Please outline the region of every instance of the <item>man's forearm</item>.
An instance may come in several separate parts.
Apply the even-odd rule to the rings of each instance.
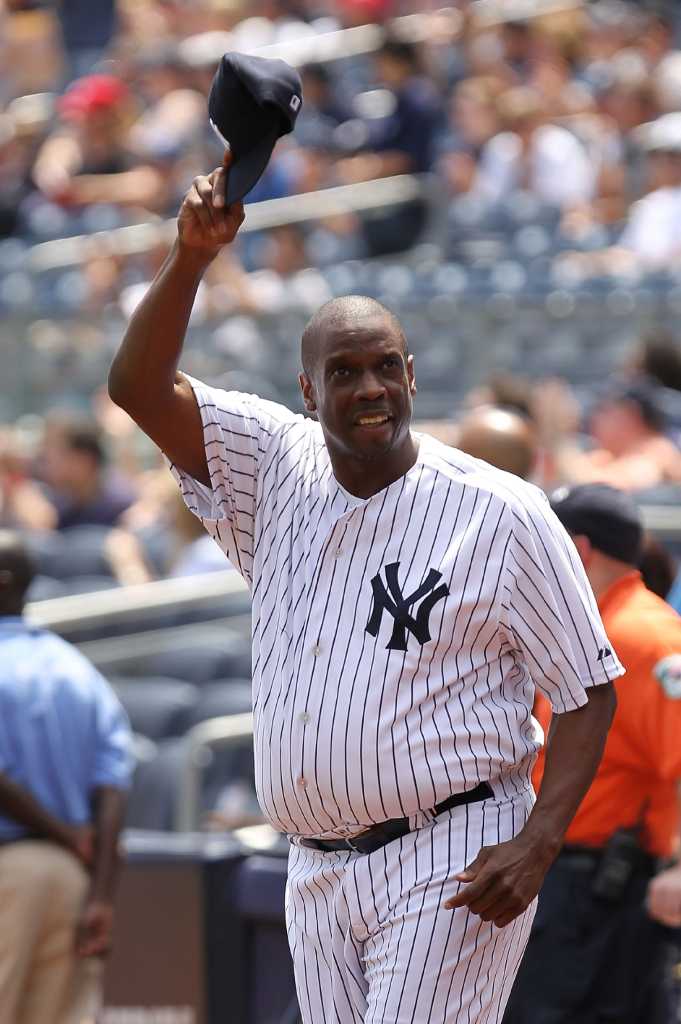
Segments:
[[[554,856],[558,853],[566,831],[593,779],[601,759],[607,734],[616,706],[616,697],[612,683],[588,689],[589,702],[579,709],[553,716],[547,747],[544,775],[536,803],[524,830],[535,838],[541,846]]]
[[[90,897],[91,901],[112,902],[119,865],[119,838],[122,827],[126,801],[125,791],[111,787],[101,787],[95,791],[93,799],[93,818],[95,830],[95,846]]]
[[[49,812],[25,789],[14,782],[4,774],[0,773],[0,812],[25,828],[31,837],[51,840],[63,846],[71,846],[71,832],[68,826]]]
[[[112,399],[128,411],[145,408],[155,393],[170,393],[175,385],[177,368],[189,320],[199,283],[212,258],[204,252],[183,247],[176,241],[159,272],[132,316],[119,350],[112,364],[109,376],[109,389]]]

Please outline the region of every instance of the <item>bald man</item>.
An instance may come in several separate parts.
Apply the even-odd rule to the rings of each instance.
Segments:
[[[473,409],[463,417],[455,434],[455,444],[462,451],[491,465],[525,479],[530,479],[537,463],[539,452],[538,438],[530,421],[513,411],[493,406],[481,406]]]
[[[535,489],[410,428],[416,369],[401,324],[387,308],[365,295],[335,298],[316,313],[302,335],[300,385],[307,417],[255,396],[217,390],[176,370],[200,277],[243,220],[241,204],[224,205],[228,160],[209,176],[197,178],[182,204],[174,248],[133,317],[110,374],[110,392],[168,456],[183,497],[246,580],[252,594],[254,750],[258,797],[269,822],[291,840],[285,915],[304,1024],[384,1024],[500,1020],[529,933],[537,893],[574,810],[594,775],[612,712],[612,680],[620,666],[598,660],[598,649],[608,645],[581,568],[547,503]],[[539,746],[529,724],[534,681],[548,695],[556,714],[541,796],[535,804],[529,775]]]

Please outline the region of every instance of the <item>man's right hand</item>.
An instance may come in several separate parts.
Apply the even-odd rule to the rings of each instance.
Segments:
[[[195,178],[181,205],[178,217],[178,233],[180,245],[204,254],[211,260],[223,246],[232,242],[245,217],[243,202],[236,202],[226,207],[225,200],[227,179],[232,154],[226,150],[222,165],[208,175]]]

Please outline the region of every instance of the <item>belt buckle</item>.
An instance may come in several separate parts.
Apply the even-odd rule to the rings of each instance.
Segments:
[[[365,833],[359,833],[357,836],[344,839],[345,842],[351,851],[361,855],[364,851],[357,847],[355,840],[359,839]]]

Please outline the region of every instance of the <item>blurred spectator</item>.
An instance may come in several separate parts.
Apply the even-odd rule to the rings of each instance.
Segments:
[[[467,408],[473,409],[480,405],[491,405],[510,410],[531,421],[535,420],[535,410],[534,405],[537,389],[535,384],[527,378],[516,374],[500,372],[493,372],[483,384],[469,392],[465,399],[464,403]]]
[[[665,434],[665,416],[660,408],[656,388],[643,379],[612,390],[610,394],[598,401],[590,415],[588,424],[589,434],[594,446],[592,450],[580,451],[568,433],[556,438],[554,446],[558,477],[564,481],[577,482],[601,481],[626,490],[634,491],[654,487],[660,483],[681,483],[681,452]],[[561,415],[558,403],[563,400],[558,390],[553,390],[554,407],[551,411],[557,424]]]
[[[134,499],[134,492],[131,486],[114,472],[108,474],[106,466],[106,455],[100,431],[92,420],[66,414],[53,414],[47,418],[39,465],[47,490],[47,495],[56,512],[58,530],[83,525],[111,526],[115,524]]]
[[[222,571],[232,568],[224,553],[212,538],[208,536],[203,528],[197,529],[197,518],[189,511],[175,488],[172,512],[172,533],[171,556],[168,567],[168,577],[182,577],[217,571]]]
[[[649,265],[661,265],[676,257],[681,256],[681,112],[662,116],[640,132],[641,146],[648,155],[650,192],[632,207],[627,224],[617,243],[619,247]]]
[[[669,552],[659,540],[649,533],[645,533],[643,540],[638,566],[643,581],[647,589],[661,598],[666,599],[673,585],[676,575],[676,566],[674,560]]]
[[[56,12],[59,19],[66,62],[66,81],[89,74],[105,55],[112,41],[116,27],[116,0],[61,0],[56,6]]]
[[[658,858],[668,858],[678,850],[681,770],[681,619],[666,603],[646,589],[636,568],[640,557],[643,533],[638,511],[631,498],[609,486],[587,485],[556,493],[552,502],[556,514],[571,535],[595,595],[609,640],[627,673],[615,682],[618,704],[597,774],[566,833],[562,849],[545,879],[529,944],[504,1017],[504,1024],[532,1024],[539,1019],[590,1024],[609,1018],[623,1024],[669,1024],[676,1012],[670,1000],[673,929],[681,926],[681,866],[659,871]],[[547,731],[550,709],[544,704],[541,726]],[[603,660],[613,656],[607,647],[601,653]]]
[[[631,368],[634,374],[642,375],[652,381],[657,382],[660,386],[681,392],[681,347],[671,333],[659,329],[644,338],[636,350],[631,361]]]
[[[27,530],[50,530],[56,526],[56,514],[52,505],[42,493],[38,485],[30,476],[28,459],[24,457],[18,440],[9,428],[0,431],[0,528],[10,527]]]
[[[492,406],[480,406],[469,412],[459,424],[456,446],[465,453],[527,480],[531,479],[537,464],[539,453],[536,433],[529,420],[512,411]]]
[[[152,211],[164,210],[168,199],[168,181],[159,166],[141,162],[130,152],[128,134],[134,114],[134,105],[127,86],[119,79],[110,75],[90,75],[75,81],[58,102],[62,122],[44,143],[37,157],[34,169],[34,181],[47,199],[66,205],[111,204],[126,207],[139,207]]]
[[[52,633],[30,627],[22,617],[25,596],[34,572],[18,535],[4,530],[0,534],[0,906],[2,910],[2,936],[0,940],[0,1022],[34,1024],[94,1021],[97,1011],[101,958],[110,950],[113,915],[113,895],[118,866],[118,842],[131,770],[129,725],[120,704],[104,679],[76,649]]]
[[[156,578],[181,577],[230,569],[231,565],[222,551],[203,529],[197,527],[196,517],[188,511],[167,468],[148,474],[141,488],[138,501],[128,509],[122,521],[122,528],[112,530],[107,541],[107,553],[115,578],[124,585],[151,581]]]
[[[331,72],[327,66],[321,63],[311,63],[302,67],[300,71],[303,88],[304,103],[297,120],[296,133],[310,121],[314,126],[325,125],[333,129],[350,118],[351,112],[335,84]]]
[[[498,103],[498,116],[504,129],[490,140],[483,148],[478,171],[471,185],[471,193],[489,203],[497,203],[515,189],[528,189],[544,202],[563,207],[590,201],[595,195],[597,171],[584,145],[567,129],[548,122],[542,97],[534,90],[527,87],[518,87],[501,94]]]
[[[440,141],[439,148],[442,154],[438,161],[438,170],[453,193],[468,191],[472,187],[478,162],[484,147],[499,131],[498,98],[504,87],[502,80],[489,76],[479,76],[464,79],[455,89],[449,108],[449,130]]]
[[[0,238],[12,235],[19,226],[19,205],[30,190],[29,176],[31,164],[28,153],[18,137],[13,119],[8,113],[0,113]]]
[[[571,253],[563,257],[563,262],[580,270],[583,277],[589,274],[626,274],[638,269],[662,269],[681,258],[681,111],[663,115],[651,123],[636,129],[635,136],[641,149],[647,156],[647,194],[632,205],[628,211],[626,223],[615,244],[605,249],[577,254]]]
[[[190,70],[182,59],[177,45],[170,42],[149,43],[134,57],[132,70],[133,86],[141,108],[139,115],[131,126],[127,138],[127,146],[139,161],[157,167],[166,182],[168,207],[172,206],[194,176],[205,170],[206,97],[193,83]]]
[[[404,173],[421,173],[431,169],[435,155],[436,135],[444,125],[444,112],[441,99],[433,83],[424,75],[420,51],[415,44],[388,39],[375,56],[376,78],[388,92],[387,101],[389,108],[372,120],[365,119],[365,137],[362,154],[340,161],[336,166],[336,174],[341,182],[349,182],[366,180]]]

